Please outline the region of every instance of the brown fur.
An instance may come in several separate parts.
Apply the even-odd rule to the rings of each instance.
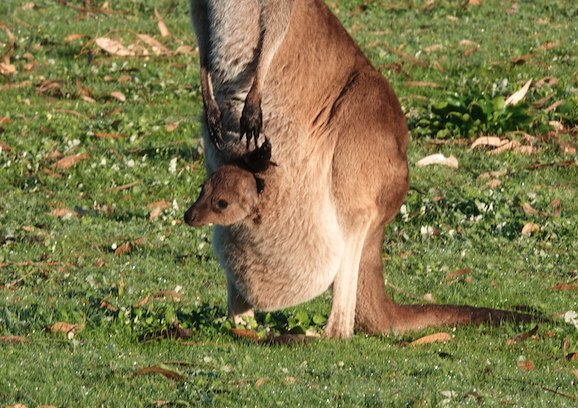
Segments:
[[[217,171],[234,157],[246,156],[250,139],[256,140],[260,131],[267,135],[273,147],[272,159],[277,163],[260,173],[266,185],[253,210],[259,213],[259,223],[246,216],[224,226],[214,226],[214,248],[227,274],[230,316],[251,315],[255,306],[264,310],[280,309],[306,301],[332,288],[333,292],[332,308],[324,334],[330,337],[351,337],[354,328],[371,333],[387,333],[393,326],[398,332],[435,325],[477,323],[507,319],[530,320],[530,316],[464,306],[403,306],[394,304],[385,294],[381,257],[384,225],[393,219],[408,190],[408,170],[406,156],[408,137],[405,121],[397,98],[387,82],[372,66],[335,17],[320,0],[191,0],[193,22],[199,41],[202,88],[207,120],[205,139],[209,183],[220,195],[223,184],[210,177],[231,175],[229,171]],[[247,135],[247,146],[239,142],[239,135]],[[233,196],[244,193],[232,189]],[[217,106],[219,118],[214,117]]]

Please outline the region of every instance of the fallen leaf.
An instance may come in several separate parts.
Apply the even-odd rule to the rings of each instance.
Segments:
[[[247,337],[252,339],[257,342],[262,340],[257,334],[250,330],[245,329],[229,328],[228,330],[234,333],[236,336],[241,337]]]
[[[522,207],[523,211],[527,214],[529,215],[536,214],[541,214],[546,217],[547,217],[548,214],[544,212],[539,211],[533,208],[529,203],[525,202]]]
[[[475,42],[470,40],[464,39],[459,42],[459,45],[469,47],[469,46],[480,47],[480,45],[479,44]]]
[[[0,74],[8,76],[16,71],[16,69],[15,65],[7,63],[1,62],[0,63]]]
[[[537,81],[534,86],[538,88],[542,87],[545,84],[547,84],[551,86],[555,85],[560,81],[555,77],[551,76],[547,76]]]
[[[75,332],[77,328],[77,325],[64,322],[58,322],[53,325],[48,327],[52,333],[64,332],[63,333]]]
[[[540,228],[540,226],[534,223],[530,222],[526,224],[525,224],[521,232],[523,234],[531,234],[533,231],[541,229]]]
[[[127,184],[115,187],[102,190],[104,192],[108,192],[119,191],[127,189],[136,185],[140,183],[143,180],[138,180]]]
[[[21,9],[24,11],[33,9],[35,6],[36,5],[32,2],[29,2],[22,6]]]
[[[156,366],[150,366],[152,367],[147,367],[139,370],[132,375],[132,378],[142,375],[151,373],[156,374],[160,374],[171,380],[185,380],[186,378],[185,376],[178,373],[174,371],[169,370]]]
[[[523,362],[518,361],[517,364],[519,368],[524,370],[527,371],[535,371],[536,368],[529,358],[525,363]]]
[[[28,407],[22,404],[18,403],[13,406],[7,406],[4,408],[26,408]]]
[[[499,147],[509,142],[507,140],[503,140],[498,137],[492,136],[481,136],[475,140],[467,151],[468,152],[469,152],[478,146],[484,146]]]
[[[558,284],[558,285],[547,288],[550,290],[563,290],[574,291],[578,290],[578,286],[577,285],[563,284]]]
[[[434,154],[426,157],[416,162],[416,166],[422,167],[433,164],[439,164],[458,169],[458,162],[456,158],[452,155],[447,159],[443,154],[439,153],[438,154]]]
[[[156,202],[148,204],[147,207],[148,208],[150,209],[159,208],[162,210],[167,209],[172,207],[172,203],[168,201],[164,200],[161,200]]]
[[[298,380],[294,377],[285,377],[284,381],[285,383],[285,384],[289,385],[293,384]]]
[[[437,301],[433,294],[429,293],[423,296],[423,300],[430,303],[436,303]]]
[[[65,42],[70,42],[74,41],[78,39],[87,36],[84,34],[73,34],[66,36],[64,39]]]
[[[110,96],[111,96],[122,102],[125,102],[126,100],[126,98],[124,94],[120,92],[116,91],[112,92],[111,91]]]
[[[445,278],[446,280],[450,280],[457,277],[467,274],[471,274],[471,270],[469,269],[459,269],[461,270],[457,270],[454,272],[446,275]]]
[[[405,83],[404,82],[404,86],[409,87],[429,87],[438,88],[443,87],[437,83],[431,82],[414,81],[410,81]]]
[[[125,75],[118,78],[117,82],[122,83],[126,82],[130,82],[132,81],[132,77],[129,75]]]
[[[422,337],[410,343],[410,344],[414,346],[431,343],[436,342],[441,342],[450,341],[452,337],[448,334],[443,332],[439,332],[434,334]]]
[[[60,169],[64,170],[80,162],[89,158],[91,157],[87,154],[80,154],[76,155],[73,155],[65,157],[61,159],[52,165],[55,169]]]
[[[40,406],[35,407],[37,408],[57,408],[56,406],[52,405],[42,405]]]
[[[170,54],[170,53],[166,47],[159,42],[148,35],[144,34],[138,34],[138,37],[144,42],[151,47],[153,52],[156,55],[166,54]]]
[[[541,52],[538,52],[534,53],[517,57],[511,60],[511,62],[515,65],[517,65],[522,64],[526,62],[526,60],[539,54]]]
[[[9,335],[7,336],[0,336],[0,342],[6,344],[17,344],[21,342],[31,342],[27,338],[19,336]]]
[[[167,131],[170,132],[171,132],[175,130],[179,127],[179,123],[171,123],[167,125]]]
[[[128,49],[123,46],[120,42],[104,37],[99,38],[95,39],[95,43],[102,49],[108,53],[112,55],[125,56],[134,56],[135,52]]]
[[[527,332],[519,334],[508,340],[506,344],[510,345],[522,342],[524,341],[531,336],[535,335],[537,333],[538,329],[539,326],[535,326],[533,329]]]
[[[161,212],[161,208],[159,207],[155,207],[151,212],[149,218],[149,220],[152,220],[159,216]]]
[[[259,378],[255,383],[255,386],[258,388],[265,384],[265,383],[267,379],[265,377],[261,377],[263,378]],[[578,374],[577,375],[578,377]]]
[[[3,142],[0,142],[0,152],[4,151],[8,155],[12,154],[9,152],[14,149]]]
[[[488,188],[493,189],[494,189],[500,185],[501,185],[501,180],[497,179],[492,179],[494,180],[490,180],[486,185]]]
[[[555,110],[566,101],[564,100],[560,100],[547,107],[549,108],[544,109],[545,112],[550,112]]]
[[[548,50],[549,50],[556,47],[560,46],[562,44],[559,42],[547,42],[541,46]]]
[[[154,294],[155,299],[156,298],[171,298],[174,300],[179,301],[182,299],[183,295],[175,291],[171,290],[162,290],[164,291],[159,291]]]
[[[185,45],[181,45],[176,49],[174,53],[177,54],[188,54],[190,55],[198,53],[198,51],[193,48],[193,47]]]
[[[429,52],[435,51],[438,50],[443,49],[443,45],[439,44],[434,44],[430,46],[424,48],[424,51]]]
[[[75,211],[64,208],[57,208],[48,214],[49,215],[56,217],[63,217],[69,214],[77,215],[77,213]]]
[[[138,307],[143,307],[148,301],[150,297],[150,292],[144,299],[137,303],[133,305],[135,308]]]
[[[132,243],[128,242],[116,248],[114,254],[117,256],[129,253],[132,249],[133,248]]]
[[[53,150],[55,151],[52,151],[46,156],[46,160],[59,160],[61,157],[62,159],[62,154],[57,150]]]
[[[124,133],[119,134],[107,133],[95,132],[94,135],[99,138],[108,138],[117,139],[120,137],[127,137],[128,135]]]
[[[158,12],[156,8],[154,8],[154,12],[156,17],[157,17],[158,23],[158,27],[162,37],[166,37],[170,36],[170,33],[167,28],[161,17]]]
[[[510,150],[515,150],[521,146],[517,140],[513,140],[511,141],[504,141],[507,142],[503,144],[499,147],[495,149],[488,152],[487,153],[488,155],[495,154],[499,154],[505,151]]]
[[[34,227],[22,226],[22,229],[28,232],[34,232],[35,230],[35,228]]]
[[[468,5],[481,5],[481,0],[469,0],[468,3]]]
[[[522,100],[523,100],[532,82],[532,79],[528,80],[525,85],[519,90],[506,99],[505,104],[507,106],[511,105],[515,105]]]

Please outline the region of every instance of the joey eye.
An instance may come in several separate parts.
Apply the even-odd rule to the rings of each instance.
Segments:
[[[217,209],[221,210],[225,210],[228,206],[228,205],[227,201],[223,200],[219,200],[217,203]]]

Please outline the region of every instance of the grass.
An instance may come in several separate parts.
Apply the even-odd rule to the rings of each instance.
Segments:
[[[530,407],[577,406],[578,330],[560,318],[539,325],[538,332],[521,343],[507,344],[508,340],[533,328],[514,325],[444,328],[453,340],[413,347],[409,342],[440,329],[397,336],[369,337],[358,333],[351,341],[315,340],[303,346],[270,347],[227,331],[225,278],[212,251],[210,228],[191,229],[181,223],[183,213],[198,195],[204,176],[204,162],[198,146],[201,106],[197,54],[175,54],[178,46],[195,45],[186,2],[111,1],[110,9],[127,14],[85,13],[53,0],[38,0],[31,9],[24,1],[7,0],[0,4],[0,50],[17,72],[0,76],[0,195],[0,337],[0,405],[114,406],[428,406],[505,405]],[[479,7],[463,2],[405,3],[338,1],[331,8],[399,94],[413,131],[409,154],[412,186],[402,213],[385,229],[384,272],[388,282],[405,291],[385,288],[397,302],[413,302],[429,293],[440,303],[456,303],[508,309],[523,305],[546,317],[577,308],[576,291],[548,289],[557,285],[577,285],[578,231],[577,154],[565,154],[560,141],[577,146],[576,130],[578,6],[572,2],[553,2],[513,3],[487,0]],[[531,78],[538,79],[553,75],[559,82],[530,89],[525,99],[531,103],[555,92],[545,105],[532,110],[543,121],[560,121],[565,128],[555,133],[531,130],[534,155],[510,152],[487,156],[485,147],[468,152],[468,135],[451,135],[438,144],[435,135],[416,131],[415,124],[450,93],[509,95]],[[260,313],[252,324],[255,332],[312,329],[321,332],[330,308],[330,293],[305,304],[268,315]],[[107,36],[127,46],[137,42],[137,33],[155,37],[171,52],[161,56],[119,57],[100,52],[93,39]],[[458,157],[460,168],[414,166],[419,159],[435,152]],[[189,340],[169,340],[162,334],[175,318],[193,334]],[[64,155],[89,155],[69,168],[58,168],[48,154],[57,151]],[[492,189],[480,175],[492,171],[507,172]],[[155,6],[173,36],[162,39],[158,31]],[[78,325],[74,333],[50,332],[58,321]],[[168,369],[172,378],[138,371],[153,366]],[[560,99],[569,103],[566,113],[545,110]],[[541,228],[523,236],[521,229],[531,221]],[[390,51],[390,47],[423,62],[423,66]],[[521,206],[525,203],[546,214],[527,214]],[[445,278],[460,269],[470,269],[470,274]],[[434,82],[442,87],[415,86],[415,82]],[[110,93],[121,91],[127,100],[121,102]],[[424,49],[437,43],[444,47],[428,52]],[[503,133],[508,138],[522,140],[520,134]],[[513,59],[538,52],[521,63]],[[536,167],[535,163],[565,165]],[[557,198],[562,208],[556,218]],[[14,344],[5,336],[18,336]]]

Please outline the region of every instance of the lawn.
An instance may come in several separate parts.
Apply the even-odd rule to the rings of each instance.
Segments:
[[[227,406],[502,406],[527,407],[578,406],[578,316],[578,229],[578,3],[572,0],[521,2],[491,0],[327,1],[328,5],[395,90],[406,114],[412,138],[408,153],[411,189],[397,218],[385,228],[383,255],[386,290],[398,303],[453,303],[525,311],[550,319],[539,324],[441,328],[379,337],[356,334],[350,342],[313,338],[305,344],[272,345],[262,338],[287,333],[322,333],[330,309],[331,293],[296,307],[269,314],[259,312],[246,331],[233,332],[226,314],[226,279],[211,248],[211,230],[207,227],[193,229],[182,222],[184,212],[198,195],[205,176],[199,121],[202,105],[196,45],[186,1],[151,1],[5,0],[0,3],[0,355],[0,406],[112,407]],[[441,164],[419,167],[418,160],[433,154],[456,157],[458,168]],[[446,333],[444,342],[411,343],[435,333]],[[520,96],[518,103],[506,104],[512,94]]]

